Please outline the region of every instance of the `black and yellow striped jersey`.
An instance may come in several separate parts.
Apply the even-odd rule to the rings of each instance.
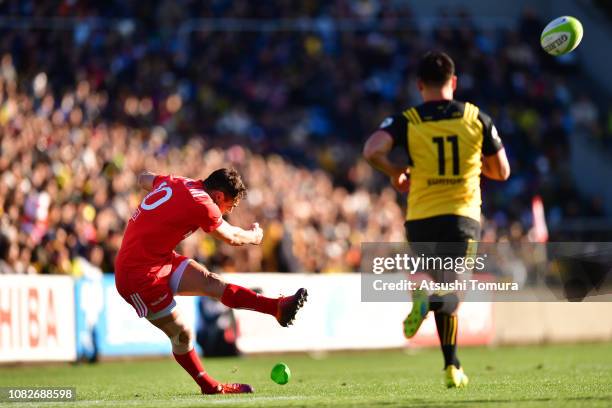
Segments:
[[[379,127],[393,136],[394,145],[403,147],[408,154],[411,177],[411,184],[408,200],[407,220],[423,219],[435,216],[452,214],[468,217],[480,221],[481,203],[480,178],[482,163],[481,157],[496,154],[503,146],[490,117],[482,112],[475,105],[452,100],[427,102],[385,119]]]

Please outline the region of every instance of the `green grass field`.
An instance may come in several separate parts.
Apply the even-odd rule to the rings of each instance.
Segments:
[[[447,390],[442,383],[441,356],[437,349],[425,349],[403,352],[397,351],[335,353],[315,358],[304,355],[286,355],[239,358],[207,359],[205,365],[210,373],[222,381],[251,383],[257,392],[253,395],[227,396],[201,396],[191,379],[173,360],[118,362],[107,362],[96,365],[7,367],[0,367],[0,386],[76,386],[79,401],[60,404],[44,403],[44,407],[58,406],[75,407],[197,407],[208,406],[263,407],[375,406],[386,407],[482,407],[491,406],[514,407],[612,407],[612,344],[580,345],[503,348],[465,348],[460,351],[460,357],[470,378],[470,388]],[[290,383],[281,387],[269,379],[270,369],[278,360],[287,363],[293,372]],[[43,405],[31,403],[9,403],[10,407]]]

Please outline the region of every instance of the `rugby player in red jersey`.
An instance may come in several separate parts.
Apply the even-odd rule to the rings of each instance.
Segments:
[[[253,388],[246,384],[222,384],[210,377],[204,369],[194,348],[192,331],[184,322],[175,306],[174,295],[208,296],[219,300],[228,307],[248,309],[272,315],[284,327],[290,325],[307,297],[306,289],[300,288],[292,297],[268,298],[243,287],[227,283],[218,275],[210,272],[202,265],[175,252],[176,245],[199,228],[216,238],[234,246],[259,245],[263,237],[262,230],[256,222],[247,230],[234,226],[225,221],[222,216],[230,213],[246,195],[246,188],[236,170],[223,168],[215,171],[204,180],[197,180],[169,175],[165,176],[145,172],[138,177],[138,184],[149,192],[129,220],[115,264],[116,287],[119,293],[136,311],[139,317],[145,317],[169,337],[175,359],[194,379],[204,394],[251,393]]]

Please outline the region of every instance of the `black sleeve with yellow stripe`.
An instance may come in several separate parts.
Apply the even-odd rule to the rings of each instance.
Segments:
[[[378,128],[385,131],[391,135],[393,139],[393,147],[399,147],[407,153],[408,157],[408,164],[412,166],[412,162],[407,141],[408,123],[408,119],[402,114],[386,117]]]
[[[501,139],[498,134],[497,130],[493,123],[492,119],[486,114],[479,110],[477,118],[482,124],[483,128],[483,136],[482,153],[484,156],[488,156],[496,154],[503,146]]]

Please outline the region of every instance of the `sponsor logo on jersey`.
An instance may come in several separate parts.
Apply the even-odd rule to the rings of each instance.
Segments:
[[[150,303],[152,307],[157,305],[165,299],[166,299],[168,295],[167,293],[165,294],[156,300]]]
[[[496,143],[501,143],[501,140],[498,133],[497,129],[493,124],[492,129],[492,136]]]
[[[394,120],[393,119],[392,117],[388,117],[383,120],[384,121],[380,124],[380,128],[386,128],[392,125]]]

